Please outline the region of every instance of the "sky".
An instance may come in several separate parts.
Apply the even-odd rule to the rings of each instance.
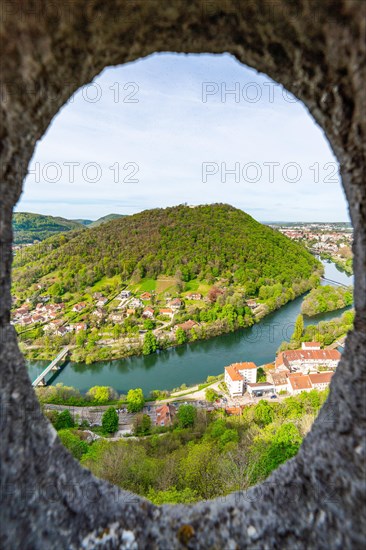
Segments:
[[[171,206],[184,203],[191,205],[224,202],[242,209],[260,221],[349,221],[348,209],[338,172],[338,164],[321,129],[314,121],[303,104],[272,80],[241,64],[229,55],[192,55],[166,53],[153,55],[129,64],[107,68],[87,86],[78,90],[56,115],[42,139],[38,142],[21,197],[16,210],[72,218],[96,219],[109,213],[132,214],[146,209]]]

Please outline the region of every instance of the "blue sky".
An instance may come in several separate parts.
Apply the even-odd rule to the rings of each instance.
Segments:
[[[46,134],[38,144],[17,210],[77,218],[95,219],[109,213],[131,214],[149,208],[162,207],[184,203],[199,204],[226,202],[244,210],[260,221],[286,220],[291,221],[349,221],[348,208],[339,180],[336,160],[321,129],[314,122],[303,105],[270,79],[239,63],[230,55],[155,54],[130,64],[106,69],[91,84],[77,92],[53,120]]]

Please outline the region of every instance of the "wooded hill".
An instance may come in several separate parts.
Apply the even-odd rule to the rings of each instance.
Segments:
[[[13,218],[14,244],[26,244],[44,240],[58,233],[82,228],[82,224],[77,221],[69,220],[60,217],[22,212],[15,212]]]
[[[179,278],[184,282],[196,279],[206,280],[212,285],[218,278],[227,280],[228,284],[240,284],[249,295],[255,295],[261,286],[283,285],[288,288],[310,278],[322,265],[302,246],[292,241],[277,231],[261,224],[242,211],[226,204],[215,204],[193,207],[183,205],[162,209],[148,210],[135,215],[119,218],[90,229],[70,232],[55,236],[25,250],[15,256],[13,279],[18,288],[25,288],[46,275],[52,274],[62,285],[64,291],[79,291],[92,286],[104,277],[120,275],[122,282],[136,281],[148,277],[155,278],[162,274]]]

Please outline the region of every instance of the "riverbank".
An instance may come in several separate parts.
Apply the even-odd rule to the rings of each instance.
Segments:
[[[203,341],[198,341],[172,348],[147,356],[136,356],[114,361],[102,361],[89,365],[69,361],[62,370],[56,373],[47,382],[51,384],[63,383],[67,386],[72,386],[83,392],[96,385],[113,387],[121,394],[126,394],[130,388],[141,387],[145,395],[149,395],[152,390],[161,389],[171,390],[180,386],[184,383],[190,386],[198,384],[209,376],[222,374],[226,365],[240,361],[252,361],[258,365],[271,363],[283,341],[289,341],[293,332],[296,318],[300,312],[303,298],[301,297],[290,302],[251,327]],[[346,284],[352,284],[352,278],[338,271],[334,265],[324,261],[325,277]],[[330,321],[350,308],[344,310],[320,315],[313,319],[305,319],[305,326],[316,323]],[[29,375],[32,381],[39,375],[48,363],[44,361],[34,361],[28,364]]]

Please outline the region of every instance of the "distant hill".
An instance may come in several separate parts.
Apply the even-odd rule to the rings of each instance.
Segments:
[[[74,292],[93,285],[104,277],[120,276],[123,281],[147,278],[156,278],[160,275],[175,276],[186,282],[196,279],[205,280],[212,284],[220,278],[227,280],[229,284],[242,284],[250,295],[256,294],[262,286],[277,285],[276,293],[282,293],[282,287],[294,289],[294,297],[300,293],[300,282],[307,283],[320,264],[303,246],[292,241],[277,231],[261,224],[244,212],[226,204],[215,204],[191,208],[182,205],[169,208],[148,210],[131,216],[121,217],[83,231],[55,236],[45,241],[35,248],[31,247],[14,260],[14,281],[21,290],[45,276],[50,274],[62,281],[64,290]]]
[[[70,221],[72,221],[81,224],[81,225],[88,226],[93,223],[93,220],[85,219],[74,219]]]
[[[97,227],[102,224],[118,218],[125,217],[124,215],[117,214],[113,214],[113,213],[102,217],[88,224],[88,227],[91,228]]]
[[[15,212],[13,218],[14,244],[24,244],[33,243],[36,241],[42,241],[58,233],[70,231],[76,229],[81,229],[83,226],[79,222],[65,219],[61,217],[55,217],[47,215],[36,214],[32,213]]]

